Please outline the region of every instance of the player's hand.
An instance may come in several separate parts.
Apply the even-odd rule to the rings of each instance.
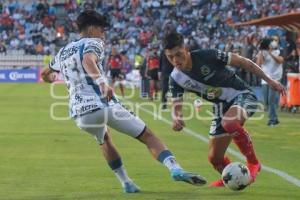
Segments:
[[[174,131],[181,131],[185,126],[185,125],[184,121],[180,118],[175,118],[177,119],[173,119],[173,122],[172,127]]]
[[[104,83],[101,83],[99,87],[100,87],[100,90],[102,94],[102,97],[107,99],[107,101],[110,101],[112,99],[113,95],[113,89],[109,86]]]
[[[279,82],[275,80],[271,80],[268,84],[269,84],[271,88],[277,91],[282,95],[285,96],[286,94],[285,87]]]
[[[56,81],[58,76],[58,73],[54,72],[50,73],[48,77],[51,83]]]
[[[51,83],[57,80],[57,76],[58,76],[57,72],[52,71],[50,68],[44,68],[42,72],[41,71],[41,76],[44,81],[48,83]]]

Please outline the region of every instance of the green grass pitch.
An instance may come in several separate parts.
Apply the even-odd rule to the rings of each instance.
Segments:
[[[206,186],[198,187],[179,182],[172,181],[167,170],[151,157],[146,148],[137,141],[112,130],[112,137],[122,155],[125,165],[130,176],[141,188],[142,192],[138,194],[124,194],[117,179],[107,165],[94,139],[77,128],[72,120],[56,121],[50,118],[50,106],[54,103],[65,103],[67,100],[53,99],[50,94],[50,85],[44,84],[0,84],[1,97],[0,102],[1,107],[0,124],[0,200],[97,200],[182,200],[201,199],[205,200],[220,199],[240,199],[244,200],[257,199],[265,200],[270,199],[300,199],[300,188],[272,173],[262,171],[253,185],[240,192],[234,192],[224,188],[211,189]],[[250,121],[245,125],[251,133],[258,156],[264,165],[283,171],[300,180],[300,114],[279,113],[280,125],[272,128],[266,126],[266,116],[260,121]],[[220,177],[213,169],[207,161],[207,144],[187,134],[173,132],[168,124],[160,120],[155,120],[150,114],[140,111],[139,115],[158,136],[163,140],[176,156],[177,159],[185,169],[199,173],[204,176],[210,181],[214,181]],[[194,119],[186,121],[188,128],[206,137],[209,127],[210,121],[201,121]],[[67,106],[62,105],[54,108],[54,114],[58,117],[68,116]],[[65,85],[57,85],[54,90],[57,95],[65,95]],[[144,102],[136,95],[127,101],[139,103]],[[170,119],[169,113],[162,113],[165,118]],[[233,161],[239,161],[236,157],[229,155]],[[232,144],[231,148],[236,149]]]

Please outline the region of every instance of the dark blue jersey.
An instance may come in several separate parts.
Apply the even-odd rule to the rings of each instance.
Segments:
[[[207,100],[215,103],[222,102],[229,102],[236,97],[238,94],[250,92],[250,89],[246,82],[240,79],[233,71],[229,69],[226,65],[230,63],[231,53],[227,53],[217,50],[196,50],[191,52],[192,64],[192,69],[188,71],[182,71],[176,68],[175,67],[170,76],[170,89],[173,98],[182,97],[185,90],[193,92]]]

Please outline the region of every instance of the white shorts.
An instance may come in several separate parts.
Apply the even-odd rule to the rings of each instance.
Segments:
[[[104,137],[107,130],[107,125],[112,128],[118,131],[126,134],[130,136],[135,138],[139,136],[143,132],[145,128],[145,124],[142,120],[131,113],[120,104],[115,104],[115,105],[103,108],[76,118],[75,121],[77,125],[80,129],[84,130],[94,136],[99,144],[104,144]]]

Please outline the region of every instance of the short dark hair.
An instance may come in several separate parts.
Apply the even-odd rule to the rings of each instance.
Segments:
[[[96,26],[105,28],[110,26],[109,25],[109,24],[106,17],[102,15],[94,10],[86,10],[82,12],[81,12],[77,18],[76,23],[78,27],[79,32],[81,32],[83,31],[90,26]]]
[[[184,40],[182,35],[180,33],[174,32],[172,32],[168,34],[164,37],[163,44],[163,48],[166,49],[173,49],[174,47],[181,46],[184,44]]]
[[[265,38],[264,38],[260,41],[259,48],[261,50],[268,50],[270,45],[272,41],[272,39],[267,37]]]

